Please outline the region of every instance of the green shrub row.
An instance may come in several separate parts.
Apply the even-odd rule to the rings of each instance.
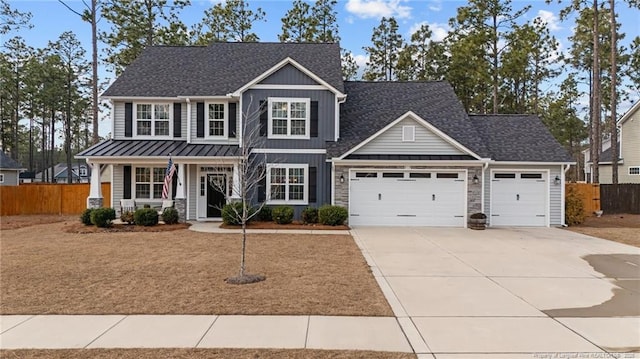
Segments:
[[[81,215],[80,219],[83,224],[88,225],[94,225],[98,227],[104,228],[112,226],[112,222],[116,217],[115,210],[112,208],[96,208],[94,209],[86,209]]]
[[[95,225],[98,227],[110,227],[113,221],[116,217],[115,209],[111,208],[97,208],[95,209],[87,209],[81,214],[80,219],[81,222],[86,225]],[[142,208],[135,211],[136,212],[126,211],[120,214],[120,220],[129,224],[134,224],[145,226],[153,226],[158,224],[159,216],[156,210],[151,208]],[[167,224],[174,224],[179,222],[179,212],[174,208],[166,208],[162,214],[163,221]]]
[[[318,209],[313,207],[307,207],[302,212],[302,219],[303,223],[308,224],[321,223],[319,224],[335,226],[344,224],[348,217],[348,213],[347,209],[339,206],[324,205]],[[294,215],[294,209],[290,206],[279,206],[271,207],[263,206],[257,214],[251,219],[256,219],[260,221],[273,221],[279,224],[287,224],[292,223]],[[242,202],[234,202],[226,205],[222,208],[222,218],[224,223],[228,225],[239,225],[241,216],[237,215],[242,211]],[[249,208],[249,214],[255,213],[255,209]]]

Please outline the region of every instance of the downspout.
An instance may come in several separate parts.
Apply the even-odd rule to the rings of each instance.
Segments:
[[[485,211],[485,176],[486,170],[489,166],[489,162],[485,162],[482,167],[481,180],[481,187],[482,185],[481,192],[481,212],[486,214]]]
[[[561,226],[563,227],[567,227],[566,221],[565,210],[565,195],[566,197],[565,188],[565,184],[566,174],[570,168],[571,164],[567,164],[566,166],[561,173],[561,184],[560,182],[561,190]],[[563,168],[566,165],[562,165]]]
[[[331,161],[331,205],[335,205],[335,162]]]
[[[187,143],[191,143],[191,125],[192,127],[191,120],[191,103],[189,98],[185,98],[185,99],[187,106],[187,114],[186,118],[187,122]]]

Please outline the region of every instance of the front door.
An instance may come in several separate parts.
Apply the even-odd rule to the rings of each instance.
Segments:
[[[224,191],[227,187],[226,178],[226,174],[207,174],[207,208],[206,212],[208,218],[217,218],[221,217],[221,210],[225,203],[226,204]]]

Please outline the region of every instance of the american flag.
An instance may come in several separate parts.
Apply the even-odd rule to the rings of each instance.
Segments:
[[[175,167],[171,158],[170,156],[169,161],[165,172],[164,183],[162,193],[162,199],[168,199],[169,194],[169,190],[172,180],[173,175],[175,171]]]

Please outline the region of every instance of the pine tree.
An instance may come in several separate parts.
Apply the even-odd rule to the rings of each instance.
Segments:
[[[258,34],[251,32],[252,27],[255,22],[264,20],[266,14],[261,8],[257,8],[255,12],[249,8],[248,2],[243,0],[228,0],[225,2],[221,2],[214,5],[209,9],[205,11],[205,15],[201,22],[194,25],[192,29],[191,38],[191,42],[198,45],[206,45],[212,42],[223,42],[227,41],[244,42],[255,42],[259,40]]]
[[[24,13],[17,10],[11,8],[7,0],[0,0],[0,35],[4,35],[8,33],[13,30],[25,27],[31,28],[33,26],[29,23],[32,17],[32,14],[27,12]]]
[[[337,17],[337,13],[335,9],[338,0],[317,0],[311,10],[316,27],[314,42],[329,43],[338,42],[340,39],[338,32]]]
[[[415,68],[414,72],[416,80],[443,80],[446,70],[445,50],[442,42],[438,42],[431,40],[432,32],[427,24],[422,24],[411,36],[411,41],[410,45],[414,60],[413,64]]]
[[[280,42],[312,42],[316,37],[316,29],[317,23],[315,18],[311,14],[311,8],[309,4],[303,0],[295,0],[293,3],[293,7],[288,11],[282,19],[282,32],[278,37]]]
[[[357,75],[358,69],[359,67],[354,58],[351,52],[345,49],[341,49],[341,56],[342,72],[343,80],[348,81],[355,80]]]
[[[402,37],[398,32],[398,24],[394,17],[389,18],[383,17],[379,26],[373,29],[373,33],[371,38],[372,46],[364,47],[369,57],[367,63],[367,67],[363,76],[364,80],[373,81],[381,80],[384,81],[391,81],[396,79],[396,68],[398,61],[400,51],[403,46],[403,41]]]

